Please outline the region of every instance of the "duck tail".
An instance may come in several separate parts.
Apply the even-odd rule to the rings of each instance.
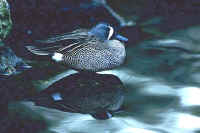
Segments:
[[[54,52],[48,49],[51,49],[49,48],[38,48],[34,46],[24,46],[28,49],[27,50],[36,55],[50,55]]]

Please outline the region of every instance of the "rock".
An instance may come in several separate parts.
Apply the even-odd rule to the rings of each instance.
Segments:
[[[12,21],[11,19],[9,5],[7,1],[5,0],[1,0],[0,3],[0,41],[4,40],[9,33],[11,29],[12,25]]]
[[[0,91],[1,95],[0,100],[0,105],[2,106],[6,105],[5,106],[6,109],[7,107],[8,102],[21,99],[23,98],[32,92],[31,88],[33,88],[30,83],[32,83],[28,78],[23,76],[25,72],[31,68],[31,66],[26,63],[25,62],[23,59],[15,55],[15,53],[8,47],[0,47]],[[2,108],[1,112],[3,110],[3,106]]]
[[[89,75],[85,74],[74,74],[67,77],[56,82],[50,86],[46,89],[42,91],[37,95],[29,99],[29,100],[34,101],[37,106],[42,106],[50,108],[54,108],[62,111],[69,112],[88,114],[91,114],[94,118],[99,119],[107,119],[111,117],[115,112],[119,110],[123,102],[124,96],[124,87],[122,83],[116,76],[103,74],[93,74]]]
[[[0,77],[5,77],[17,74],[23,71],[31,68],[31,66],[30,66],[24,62],[22,58],[16,56],[14,52],[8,47],[0,47]]]

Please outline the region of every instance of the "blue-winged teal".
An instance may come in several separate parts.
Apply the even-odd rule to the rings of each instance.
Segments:
[[[26,46],[26,48],[34,54],[39,55],[49,55],[54,61],[63,63],[69,66],[74,69],[82,71],[90,71],[95,72],[114,68],[121,65],[124,62],[126,54],[125,47],[123,43],[127,41],[128,39],[119,35],[115,34],[114,28],[109,25],[104,23],[100,23],[94,27],[90,30],[84,29],[80,29],[73,31],[73,32],[58,36],[42,41],[38,41],[38,42],[43,43],[48,43],[47,45],[51,45],[49,43],[58,43],[55,45],[50,47],[44,47]]]

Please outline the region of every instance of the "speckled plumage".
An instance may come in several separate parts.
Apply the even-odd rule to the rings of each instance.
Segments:
[[[59,52],[64,54],[64,63],[65,63],[76,69],[93,71],[97,71],[101,70],[110,69],[117,66],[121,65],[123,63],[125,56],[125,52],[120,52],[121,50],[124,51],[125,51],[124,47],[122,46],[120,50],[115,49],[117,48],[113,48],[108,45],[107,42],[105,43],[98,41],[94,40],[96,41],[93,43],[83,44],[83,46],[81,46],[73,51],[72,52],[60,51]],[[118,43],[120,42],[116,41],[114,42]]]
[[[124,61],[126,55],[125,48],[123,43],[117,40],[110,40],[110,38],[113,33],[112,28],[111,33],[107,30],[111,27],[106,27],[107,29],[102,29],[106,26],[102,27],[98,25],[96,27],[91,30],[79,29],[67,34],[48,39],[44,41],[39,41],[42,43],[52,43],[62,41],[62,44],[56,45],[52,47],[46,48],[36,48],[31,46],[27,46],[28,50],[35,54],[42,55],[50,55],[54,53],[61,53],[63,56],[63,60],[61,60],[61,62],[77,70],[87,71],[91,71],[95,72],[114,68],[121,65]]]

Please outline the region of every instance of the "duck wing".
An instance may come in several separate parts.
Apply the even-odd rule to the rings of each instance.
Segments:
[[[65,40],[77,40],[86,38],[88,35],[88,30],[84,29],[80,29],[76,30],[72,32],[66,33],[61,35],[57,35],[49,38],[45,40],[38,40],[35,42],[42,43],[53,43]]]
[[[43,44],[50,44],[47,46],[24,46],[28,49],[27,50],[34,54],[39,55],[48,55],[52,54],[56,52],[61,53],[64,51],[72,51],[76,48],[80,47],[87,42],[88,38],[91,38],[87,31],[87,30],[80,29],[72,32],[61,35],[60,35],[46,39],[47,40],[37,40],[36,43]]]

